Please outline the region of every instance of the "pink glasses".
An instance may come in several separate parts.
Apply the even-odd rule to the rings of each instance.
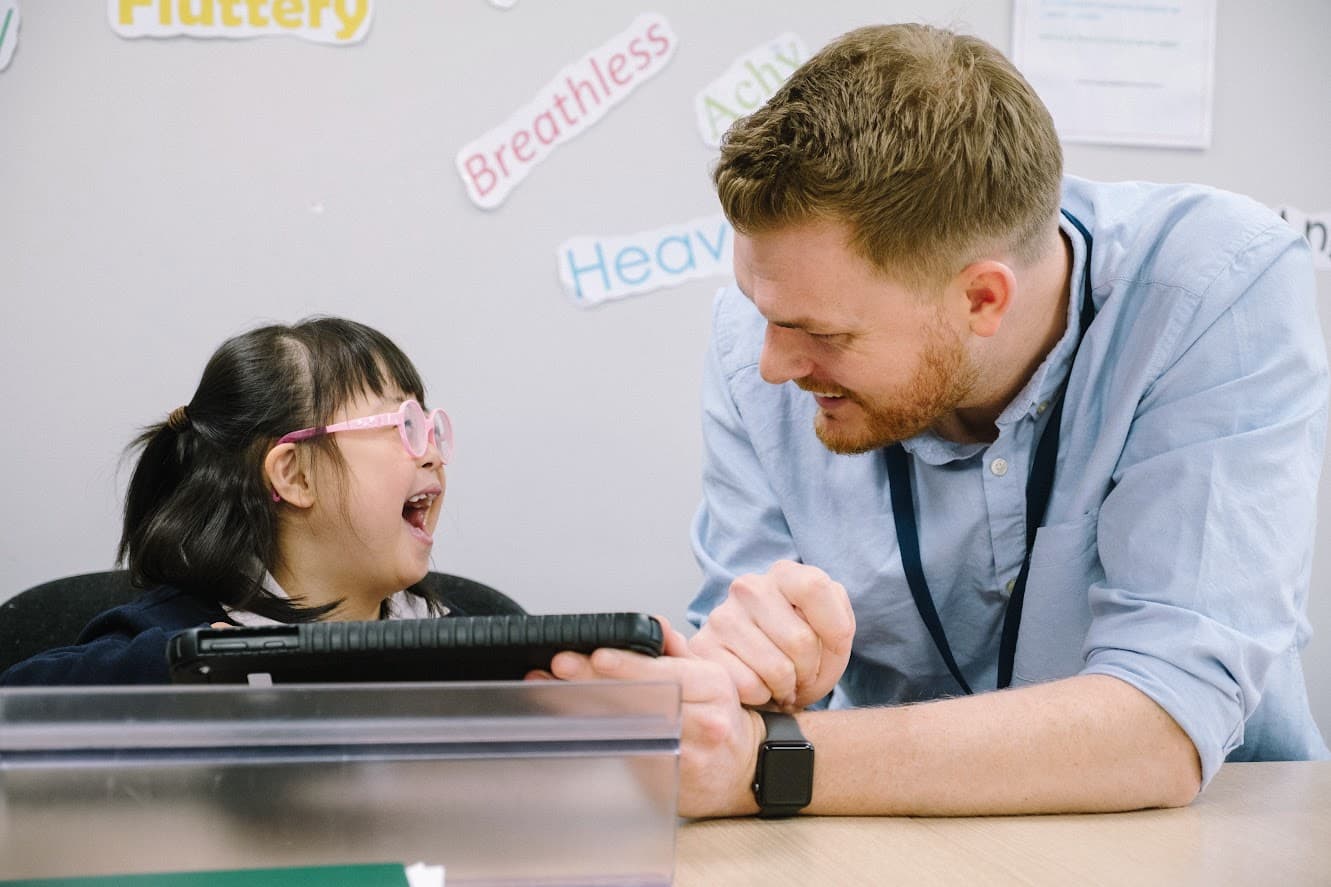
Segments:
[[[442,462],[447,465],[453,455],[453,437],[451,423],[446,413],[441,409],[435,409],[427,415],[421,405],[413,398],[403,402],[397,412],[357,418],[333,425],[314,427],[291,432],[279,439],[278,444],[301,441],[327,434],[344,431],[363,430],[392,426],[398,427],[403,445],[408,454],[418,459],[424,455],[432,437],[438,447]]]

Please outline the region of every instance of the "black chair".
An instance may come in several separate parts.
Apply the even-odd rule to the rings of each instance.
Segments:
[[[478,581],[450,574],[429,572],[420,584],[433,591],[450,606],[453,615],[466,616],[524,614],[526,610],[504,594]]]
[[[133,599],[141,591],[130,584],[128,570],[114,570],[70,576],[46,582],[28,589],[0,604],[0,673],[14,664],[46,650],[73,644],[86,625],[98,614]],[[454,615],[522,614],[524,609],[505,595],[480,582],[449,574],[430,572],[421,582],[447,601]]]
[[[114,570],[82,574],[49,581],[25,590],[0,605],[0,671],[43,651],[74,643],[81,631],[97,614],[131,600],[140,591],[130,584],[128,571]]]

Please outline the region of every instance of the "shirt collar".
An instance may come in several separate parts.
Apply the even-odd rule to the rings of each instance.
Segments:
[[[238,625],[252,627],[282,625],[279,621],[244,610],[235,608],[224,604],[223,608],[228,618]],[[264,590],[279,598],[289,599],[289,595],[284,590],[270,572],[265,571],[261,584]]]
[[[1085,240],[1068,219],[1060,214],[1060,228],[1072,244],[1073,256],[1070,270],[1067,315],[1064,333],[1019,392],[995,420],[1001,436],[1023,419],[1035,420],[1045,412],[1069,372],[1081,339],[1081,306],[1084,298],[1083,285],[1085,264],[1088,260]],[[901,443],[905,450],[931,466],[968,459],[988,448],[989,443],[960,443],[944,439],[927,430]]]
[[[402,590],[389,597],[388,619],[415,619],[432,617],[437,614],[431,612],[425,599]],[[282,625],[279,621],[241,609],[234,608],[224,604],[223,608],[228,618],[238,625],[252,627]],[[265,571],[261,584],[265,590],[277,597],[289,600],[289,596],[269,571]],[[440,607],[439,615],[449,614],[449,607]]]

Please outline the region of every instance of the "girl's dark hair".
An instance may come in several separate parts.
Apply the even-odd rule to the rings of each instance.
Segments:
[[[277,503],[272,501],[264,471],[264,457],[281,436],[298,429],[329,424],[340,407],[365,392],[381,396],[395,389],[425,404],[422,381],[412,364],[390,339],[368,326],[338,317],[312,317],[291,326],[265,326],[228,339],[214,352],[184,413],[144,429],[128,450],[142,449],[127,492],[118,558],[127,564],[133,583],[142,587],[169,583],[195,596],[284,622],[314,621],[338,604],[304,608],[262,588],[263,573],[277,566]],[[334,435],[323,435],[307,442],[342,467]],[[420,583],[407,590],[426,599],[437,612],[440,601]]]

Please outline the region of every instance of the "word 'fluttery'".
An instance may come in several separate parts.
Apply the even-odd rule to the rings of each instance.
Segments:
[[[196,36],[252,36],[270,33],[295,32],[299,35],[336,42],[352,42],[363,36],[370,16],[371,0],[110,0],[114,29],[125,36],[167,36],[177,34]]]

